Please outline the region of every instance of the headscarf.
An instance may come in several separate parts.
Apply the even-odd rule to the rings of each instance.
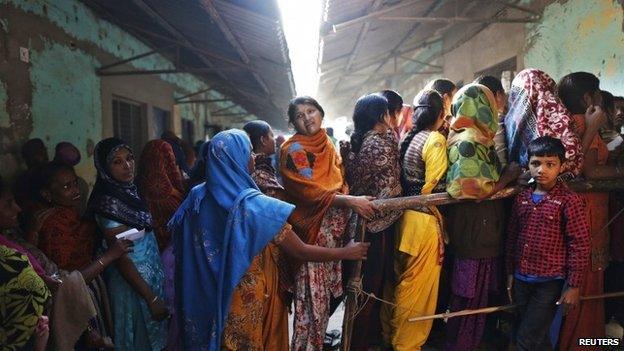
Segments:
[[[174,153],[169,143],[163,140],[152,140],[146,144],[142,152],[139,164],[139,170],[136,182],[139,188],[141,195],[147,203],[150,212],[153,217],[153,225],[157,240],[161,251],[168,246],[171,237],[167,228],[167,223],[178,208],[184,197],[184,189],[181,175],[179,169],[176,165]]]
[[[208,156],[208,152],[210,148],[210,141],[205,141],[201,146],[195,164],[191,170],[189,175],[190,177],[190,182],[192,185],[196,185],[204,181],[206,173],[207,160]]]
[[[81,159],[81,155],[78,149],[74,145],[69,142],[59,142],[55,147],[55,152],[53,161],[59,163],[65,164],[71,166],[75,166],[79,163]]]
[[[248,172],[248,163],[251,156],[251,143],[246,133],[240,130],[228,130],[219,133],[212,139],[208,160],[210,166],[207,170],[206,182],[193,188],[169,223],[174,240],[174,249],[176,253],[176,285],[177,307],[185,350],[220,350],[221,337],[230,306],[232,293],[254,258],[283,228],[294,206],[261,194]]]
[[[341,161],[325,130],[321,129],[315,135],[311,136],[296,134],[283,144],[280,151],[280,169],[289,202],[295,204],[296,208],[290,220],[297,234],[308,244],[315,244],[323,217],[338,193],[347,193],[347,187],[345,182]]]
[[[472,199],[483,198],[491,193],[495,184],[500,178],[501,166],[494,147],[494,137],[498,128],[498,114],[495,99],[491,91],[483,85],[473,83],[465,86],[455,94],[451,108],[453,116],[450,125],[450,130],[447,143],[449,155],[449,166],[447,174],[447,191],[453,198]]]
[[[152,218],[146,204],[141,198],[134,183],[122,183],[113,179],[109,171],[109,165],[117,151],[124,148],[132,153],[132,149],[123,140],[116,138],[109,138],[101,141],[96,145],[94,153],[94,162],[97,173],[97,179],[87,205],[87,215],[92,216],[97,214],[107,218],[137,229],[151,229],[152,223]]]
[[[170,144],[173,150],[175,157],[176,163],[181,170],[188,175],[190,170],[187,163],[187,159],[181,144],[181,139],[171,132],[165,132],[162,136],[162,140],[163,140]]]
[[[563,169],[576,175],[580,172],[583,161],[580,139],[574,131],[572,115],[564,106],[556,95],[556,83],[552,78],[542,71],[535,69],[526,69],[515,75],[509,95],[509,111],[506,116],[504,122],[506,130],[507,147],[509,156],[508,161],[515,161],[525,168],[528,164],[528,144],[535,138],[546,135],[561,139],[566,151],[565,155],[566,159]]]

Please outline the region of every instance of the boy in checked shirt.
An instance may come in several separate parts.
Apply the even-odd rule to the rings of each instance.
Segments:
[[[583,278],[583,273],[589,261],[590,239],[589,226],[586,209],[582,198],[570,190],[557,178],[565,158],[565,149],[560,140],[544,135],[532,141],[528,146],[529,169],[535,185],[521,192],[515,199],[509,224],[506,247],[507,289],[510,300],[518,305],[519,321],[517,326],[515,343],[518,350],[538,350],[543,348],[550,349],[547,343],[546,334],[553,319],[558,305],[563,305],[564,309],[573,308],[579,303],[579,287]],[[564,282],[567,287],[562,293]]]

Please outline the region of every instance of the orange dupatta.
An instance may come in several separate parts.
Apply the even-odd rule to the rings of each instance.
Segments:
[[[324,215],[331,205],[336,194],[349,192],[344,179],[344,172],[341,160],[324,129],[312,136],[296,134],[282,145],[280,152],[280,170],[288,197],[288,202],[295,204],[296,208],[290,217],[289,221],[303,241],[309,244],[315,244]]]

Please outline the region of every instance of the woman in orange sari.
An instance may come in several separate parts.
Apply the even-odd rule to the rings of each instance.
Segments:
[[[369,196],[349,196],[341,160],[325,131],[321,127],[324,111],[318,102],[310,97],[298,97],[290,101],[288,112],[289,121],[295,128],[296,134],[281,146],[280,169],[289,202],[295,204],[296,208],[289,220],[295,231],[305,243],[331,248],[341,246],[348,219],[352,210],[365,218],[371,218],[374,213],[374,207]],[[291,348],[295,350],[321,350],[330,313],[330,299],[342,296],[341,262],[335,261],[320,263],[303,263],[297,268],[295,280],[295,313],[294,332]]]
[[[608,264],[608,236],[609,194],[605,192],[585,192],[581,194],[586,201],[590,220],[591,248],[590,264],[587,269],[579,292],[580,296],[596,295],[604,292],[604,271]],[[558,94],[566,107],[573,115],[577,134],[584,139],[590,131],[591,127],[586,125],[586,114],[594,110],[601,112],[600,106],[602,102],[599,86],[599,79],[591,73],[583,72],[576,72],[563,77],[558,86]],[[604,299],[603,300],[582,301],[579,306],[569,311],[565,317],[560,336],[559,349],[564,350],[589,349],[577,346],[577,339],[582,338],[605,338],[605,328]],[[599,134],[595,133],[585,154],[582,170],[583,176],[589,180],[613,179],[623,177],[624,175],[619,167],[607,165],[608,149]],[[607,122],[603,114],[602,122]]]

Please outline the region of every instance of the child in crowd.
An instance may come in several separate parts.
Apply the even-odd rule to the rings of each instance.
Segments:
[[[532,141],[528,146],[529,168],[531,175],[535,181],[535,186],[522,191],[515,199],[508,229],[506,265],[508,274],[507,288],[510,299],[517,304],[519,315],[515,343],[518,350],[537,350],[545,346],[547,330],[553,319],[558,305],[563,304],[564,310],[575,308],[579,301],[579,289],[588,263],[590,243],[589,225],[585,206],[581,197],[567,188],[558,178],[564,158],[565,150],[560,140],[544,135]]]

